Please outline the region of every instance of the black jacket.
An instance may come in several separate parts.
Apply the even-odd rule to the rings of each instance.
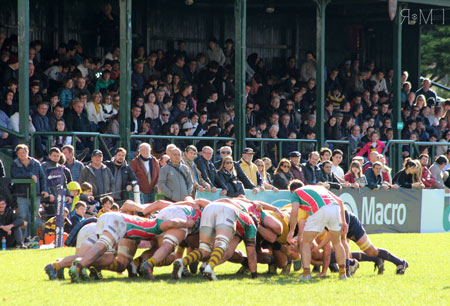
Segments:
[[[128,165],[126,161],[119,167],[116,166],[114,162],[114,157],[113,159],[109,161],[105,161],[104,164],[110,169],[113,176],[114,178],[116,169],[120,170],[120,174],[122,177],[122,182],[120,190],[115,191],[112,195],[115,199],[125,200],[128,198],[126,188],[127,184],[133,186],[137,184],[138,180],[132,168]]]
[[[327,175],[322,169],[319,173],[319,181],[322,182],[326,182],[330,185],[330,189],[335,189],[339,190],[341,189],[341,185],[339,182],[336,178],[333,172]]]
[[[218,174],[214,165],[211,161],[208,161],[201,156],[198,156],[195,162],[204,180],[211,186],[213,186],[224,189],[227,189],[227,186]]]
[[[218,170],[218,174],[222,180],[223,180],[227,187],[227,196],[232,197],[236,197],[240,195],[244,195],[245,193],[244,188],[242,182],[238,180],[238,178],[231,172],[229,172],[224,168],[219,171]]]
[[[256,186],[251,182],[247,176],[243,171],[239,164],[239,162],[234,162],[234,167],[236,171],[237,175],[237,177],[244,185],[245,189],[254,189]],[[220,168],[222,160],[221,162],[221,160],[214,162],[215,168],[218,170]]]
[[[317,164],[314,168],[308,161],[306,163],[302,164],[302,169],[304,173],[305,179],[305,184],[315,185],[316,184],[319,182],[320,182],[320,174],[321,170],[319,166]],[[312,170],[314,169],[315,171]]]
[[[287,190],[290,182],[293,178],[292,174],[290,173],[288,173],[280,172],[273,175],[273,186],[281,190]]]
[[[407,188],[412,188],[413,178],[412,174],[407,174],[405,170],[406,169],[403,169],[396,173],[393,178],[393,183],[399,185],[400,187]]]

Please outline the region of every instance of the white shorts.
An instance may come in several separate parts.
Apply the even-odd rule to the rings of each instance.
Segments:
[[[93,222],[82,227],[78,233],[77,237],[76,248],[80,248],[83,244],[85,245],[92,246],[98,241],[98,237],[96,234],[96,224],[97,223]]]
[[[111,234],[114,239],[116,245],[120,239],[124,237],[127,231],[127,224],[125,220],[120,213],[113,212],[109,212],[101,215],[97,222],[96,231],[96,235],[102,235],[103,232],[106,231]]]
[[[216,229],[219,228],[229,228],[234,231],[235,231],[236,222],[237,218],[234,210],[232,207],[222,204],[210,204],[203,210],[200,225],[200,232],[202,232],[202,227],[207,227]]]
[[[331,231],[340,231],[342,226],[340,216],[340,209],[339,205],[330,204],[322,207],[315,213],[313,215],[309,216],[304,227],[304,231],[315,232],[319,232],[323,231],[327,227]]]
[[[160,211],[155,217],[164,221],[169,221],[175,219],[181,219],[187,221],[188,219],[185,212],[184,212],[182,207],[180,206],[173,205],[165,208]],[[179,228],[186,232],[186,234],[190,234],[190,229],[184,228]]]

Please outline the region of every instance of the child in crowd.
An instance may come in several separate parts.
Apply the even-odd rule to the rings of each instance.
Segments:
[[[66,203],[66,207],[70,208],[69,209],[69,212],[73,212],[75,208],[75,204],[80,200],[81,187],[79,183],[75,181],[71,181],[67,186],[68,189],[71,197],[71,203],[67,202]]]
[[[44,237],[44,243],[47,244],[53,243],[55,239],[56,225],[56,216],[52,217],[52,218],[48,219],[46,223],[45,222]],[[68,218],[69,212],[69,210],[66,206],[64,209],[64,236],[63,240],[64,242],[72,228],[72,225],[70,219]]]
[[[75,205],[75,209],[72,213],[70,217],[70,220],[72,224],[72,227],[75,227],[80,221],[84,220],[85,212],[86,214],[87,205],[86,203],[82,201],[78,201]]]
[[[98,218],[103,214],[107,212],[110,212],[114,202],[113,198],[110,196],[105,196],[100,199],[100,202],[102,206],[102,209],[99,210],[97,214],[97,218]]]
[[[79,199],[87,204],[87,214],[91,216],[95,216],[100,206],[100,203],[96,200],[95,199],[93,195],[93,187],[90,183],[86,182],[85,181],[82,185],[81,183],[81,188],[82,192]]]

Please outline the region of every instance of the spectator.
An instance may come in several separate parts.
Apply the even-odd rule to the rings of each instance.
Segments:
[[[350,183],[350,187],[354,188],[358,188],[363,187],[367,184],[366,179],[363,173],[362,174],[362,169],[361,164],[357,161],[352,161],[349,170],[344,176],[344,178],[346,182]]]
[[[76,97],[73,102],[73,107],[66,115],[66,123],[68,131],[81,132],[91,132],[92,130],[90,122],[87,116],[86,112],[83,112],[84,106],[83,102]],[[92,150],[93,148],[93,144],[92,140],[88,137],[76,137],[77,145],[82,149],[88,148]]]
[[[337,180],[342,182],[344,179],[344,170],[339,166],[341,163],[343,159],[343,153],[342,151],[338,149],[334,149],[332,155],[331,159],[332,163],[332,173],[336,176]]]
[[[12,135],[7,132],[3,131],[0,130],[0,146],[3,146],[10,145],[14,147],[18,144],[18,138]],[[8,129],[13,130],[13,126],[10,118],[1,109],[0,112],[0,126]]]
[[[44,235],[44,239],[43,239],[45,244],[50,244],[55,242],[56,224],[56,222],[57,216],[53,216],[47,220],[45,224]],[[68,237],[68,233],[70,233],[72,226],[70,219],[68,218],[69,214],[69,210],[66,206],[64,209],[64,216],[63,237],[63,242]]]
[[[264,183],[256,165],[252,162],[254,156],[254,152],[253,149],[249,148],[245,148],[243,151],[242,157],[237,163],[252,183],[254,185],[262,192],[264,191]]]
[[[21,228],[24,224],[24,219],[11,208],[7,206],[7,200],[4,196],[0,196],[0,237],[5,237],[6,241],[6,247],[10,248],[13,247],[19,248],[23,248],[23,237]]]
[[[94,194],[93,191],[93,185],[87,182],[83,182],[81,185],[81,192],[78,199],[87,204],[85,214],[87,214],[90,216],[95,216],[95,215],[98,210],[100,204],[99,201],[95,200]],[[73,208],[75,209],[75,205]]]
[[[225,62],[225,56],[222,49],[220,47],[217,43],[217,41],[215,38],[211,38],[208,43],[208,47],[209,47],[206,52],[206,56],[207,62],[215,61],[221,66],[223,66]]]
[[[235,175],[239,181],[241,181],[246,189],[252,189],[254,194],[256,194],[258,190],[256,185],[253,184],[244,172],[240,166],[236,161],[234,167]],[[221,159],[215,162],[215,168],[219,170],[222,166],[223,165],[222,161],[224,157],[228,156],[232,157],[232,150],[230,146],[224,146],[219,149],[220,157]]]
[[[81,201],[80,201],[75,204],[75,210],[71,213],[70,217],[70,221],[72,224],[73,229],[77,224],[83,220],[87,209],[87,205],[85,202]]]
[[[325,161],[330,161],[331,159],[332,151],[328,148],[326,147],[322,147],[320,150],[320,163],[323,163]]]
[[[67,136],[63,135],[65,136],[53,136],[52,145],[54,147],[56,147],[60,149],[64,146],[66,145],[70,145],[72,142],[72,136]],[[53,129],[57,132],[67,132],[67,131],[64,119],[60,119],[56,121],[55,129]]]
[[[245,195],[245,191],[242,182],[238,180],[237,175],[235,168],[235,163],[230,155],[228,155],[223,157],[218,173],[221,179],[223,180],[227,187],[227,196],[232,197],[236,197],[240,195]]]
[[[363,156],[367,153],[369,155],[371,155],[367,152],[371,152],[375,151],[381,154],[383,153],[385,146],[383,142],[379,140],[380,136],[378,132],[374,131],[375,132],[370,133],[369,138],[370,136],[370,142],[366,143],[363,147],[356,155],[359,156]]]
[[[81,170],[79,181],[80,183],[89,182],[93,187],[93,193],[94,197],[98,200],[105,195],[110,194],[115,191],[114,189],[115,187],[113,174],[112,174],[110,169],[103,163],[103,152],[97,149],[92,152],[91,163]]]
[[[369,157],[368,161],[363,164],[363,173],[365,174],[368,168],[372,167],[374,165],[372,164],[379,160],[379,156],[380,154],[376,151],[372,151],[369,153]]]
[[[397,172],[393,178],[393,183],[398,185],[401,187],[410,189],[413,188],[425,188],[425,185],[421,181],[421,169],[411,158],[407,158],[404,163],[404,168]]]
[[[158,186],[161,191],[165,194],[165,199],[174,202],[184,200],[185,197],[191,195],[193,191],[193,184],[189,170],[186,165],[181,163],[181,149],[176,148],[167,153],[170,157],[170,161],[160,170],[158,182]]]
[[[280,162],[274,173],[273,180],[273,186],[281,190],[287,190],[290,182],[293,178],[292,174],[288,171],[290,171],[291,164],[290,161],[284,158],[280,160]]]
[[[442,138],[438,141],[440,142],[448,144],[450,141],[450,129],[448,129],[442,134]],[[442,155],[444,155],[447,151],[449,147],[445,145],[438,145],[436,149],[436,154],[437,156]]]
[[[76,159],[74,155],[75,153],[74,147],[71,145],[64,145],[61,150],[65,157],[65,164],[64,164],[70,171],[73,180],[75,181],[79,181],[79,178],[81,171],[84,167],[83,163],[77,160]]]
[[[280,190],[272,185],[271,186],[270,176],[266,171],[266,166],[263,160],[261,159],[257,159],[255,162],[255,164],[258,168],[258,170],[264,183],[264,186],[265,190],[271,190],[275,192],[275,193],[279,191]]]
[[[297,151],[293,151],[289,153],[290,167],[290,172],[292,175],[293,179],[297,179],[303,181],[301,182],[305,182],[305,178],[302,167],[300,163],[301,155],[301,153]]]
[[[63,168],[64,179],[62,187],[66,190],[66,194],[68,202],[68,204],[71,204],[70,192],[66,189],[68,183],[72,182],[72,177],[69,169],[64,166],[59,164],[60,159],[62,154],[59,148],[53,147],[49,150],[48,159],[50,159],[42,164],[42,168],[46,177],[48,169],[53,168]],[[56,199],[58,195],[58,186],[53,186],[51,187],[47,187],[48,191],[50,195],[49,199],[42,199],[41,203],[42,201],[49,205],[44,205],[46,212],[50,215],[56,215]]]
[[[105,165],[110,169],[113,176],[115,186],[112,196],[115,202],[121,206],[128,198],[128,192],[132,191],[133,186],[138,184],[138,180],[132,168],[127,164],[126,157],[127,151],[123,148],[118,148],[114,156],[111,161],[106,161]]]
[[[416,92],[416,96],[423,95],[425,96],[426,100],[430,99],[428,98],[433,98],[436,102],[437,97],[436,92],[431,89],[430,90],[431,85],[431,81],[428,79],[424,79],[422,83],[422,88],[421,88]]]
[[[70,108],[69,107],[73,98],[72,87],[73,89],[73,81],[71,78],[67,78],[63,81],[63,85],[64,86],[59,89],[59,95],[60,105],[62,105],[64,109]]]
[[[444,174],[443,170],[446,165],[448,161],[447,157],[445,155],[442,155],[438,156],[433,164],[429,169],[432,175],[435,179],[436,181],[435,188],[441,189],[445,189],[446,187],[444,184]]]
[[[185,150],[182,160],[187,167],[189,171],[193,185],[193,191],[192,196],[195,197],[195,189],[201,192],[205,191],[211,191],[211,186],[203,177],[201,171],[197,167],[195,161],[197,154],[197,148],[192,145],[188,145]]]
[[[335,189],[340,191],[344,185],[344,187],[348,187],[351,185],[347,183],[346,182],[341,185],[337,179],[332,171],[332,162],[328,160],[326,160],[321,164],[322,168],[319,173],[319,180],[322,184],[322,185],[328,189]]]
[[[227,187],[220,177],[217,173],[216,169],[213,162],[211,161],[213,154],[213,149],[208,146],[204,146],[198,156],[195,160],[195,163],[202,176],[207,183],[211,186],[211,192],[216,193],[216,187],[222,188],[221,196],[227,195]]]
[[[139,145],[139,155],[130,162],[130,166],[134,172],[137,178],[139,187],[143,198],[143,203],[149,203],[154,202],[155,188],[158,182],[160,169],[159,163],[155,157],[151,155],[151,146],[147,143],[144,142]]]
[[[300,81],[304,82],[308,82],[311,79],[315,79],[316,77],[316,66],[314,54],[310,51],[305,52],[305,60],[302,64],[300,68]]]
[[[51,131],[47,114],[48,108],[48,104],[45,102],[40,102],[37,109],[37,113],[32,116],[33,124],[37,132],[49,132]],[[47,136],[35,136],[35,141],[36,157],[42,158],[44,154],[45,149],[45,145],[48,138]]]
[[[100,123],[105,122],[104,114],[102,106],[102,94],[99,92],[95,92],[92,96],[92,101],[87,103],[86,105],[86,109],[88,120],[93,123],[95,127],[94,129],[98,131]]]
[[[308,185],[316,185],[319,181],[319,173],[320,169],[318,165],[319,159],[320,157],[318,151],[314,151],[310,153],[308,157],[308,161],[302,165],[303,173],[304,171],[305,180],[305,184]]]
[[[56,130],[56,121],[63,119],[64,113],[64,109],[61,105],[57,104],[53,109],[53,112],[49,114],[48,113],[50,129],[52,130]]]
[[[29,184],[17,184],[15,187],[15,192],[17,195],[18,213],[27,223],[29,226],[31,218],[35,218],[38,214],[41,202],[41,196],[44,198],[50,197],[47,191],[46,176],[39,161],[29,156],[29,151],[27,146],[23,144],[20,144],[15,147],[15,152],[18,158],[14,160],[11,166],[11,177],[21,179],[32,179],[36,184],[36,195],[35,210],[32,217],[30,213],[32,203],[30,202],[31,198],[28,197],[29,193]],[[28,237],[30,231],[28,227],[25,232],[25,237]],[[37,225],[40,226],[38,219],[36,219]]]
[[[100,199],[100,203],[102,207],[98,212],[97,214],[97,218],[98,218],[103,214],[109,212],[111,212],[111,209],[114,203],[114,199],[110,196],[105,196]]]
[[[425,188],[429,189],[433,189],[436,183],[436,180],[431,173],[431,171],[427,168],[429,160],[429,156],[426,154],[421,154],[419,157],[419,161],[422,169],[421,174],[422,172],[421,181],[425,186]]]
[[[266,152],[266,156],[270,158],[275,164],[278,163],[279,157],[280,159],[279,152],[279,145],[281,144],[276,141],[268,141],[264,143],[265,147],[264,151]],[[278,137],[277,135],[279,131],[279,127],[276,125],[272,125],[269,129],[269,134],[268,138],[277,139]]]
[[[382,166],[381,162],[378,161],[373,163],[372,167],[369,167],[366,172],[365,175],[367,182],[367,187],[368,187],[373,190],[380,190],[382,187],[385,191],[386,190],[390,187],[386,184],[383,184],[383,179],[381,174]]]

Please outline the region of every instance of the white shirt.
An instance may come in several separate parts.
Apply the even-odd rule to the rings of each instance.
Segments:
[[[332,171],[335,175],[336,176],[340,179],[343,179],[344,175],[344,171],[343,170],[340,166],[335,166],[333,163],[332,165]]]

